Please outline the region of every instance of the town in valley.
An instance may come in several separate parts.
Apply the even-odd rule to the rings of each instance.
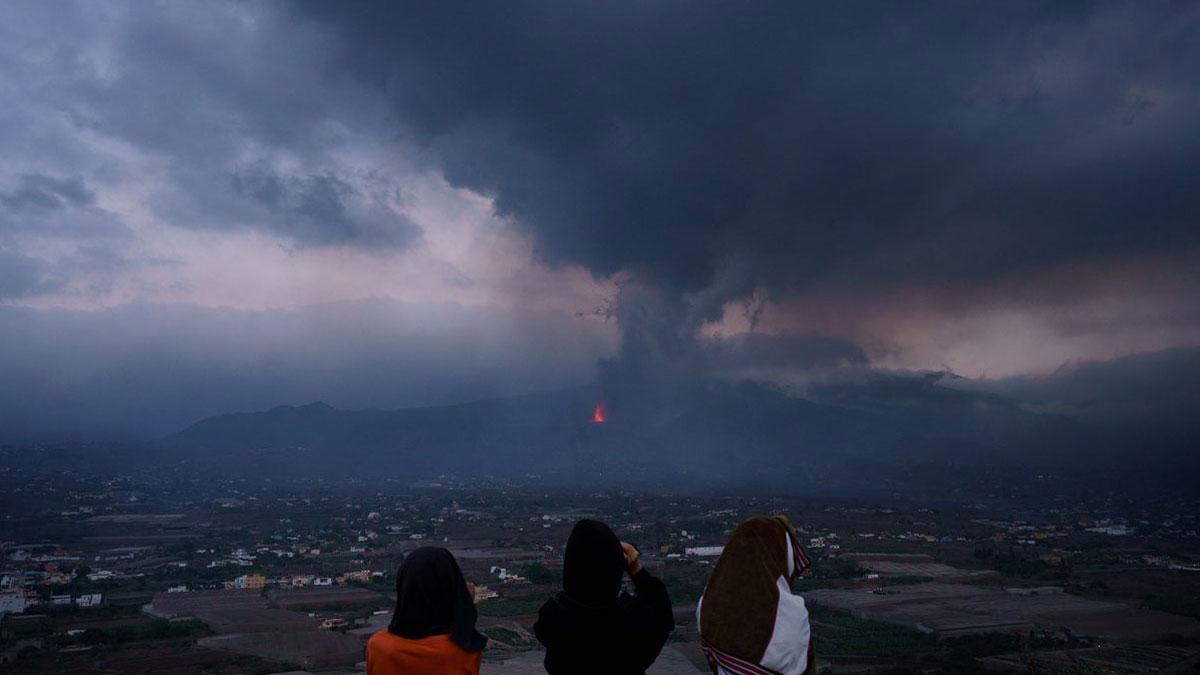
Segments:
[[[1200,500],[1184,493],[1132,498],[1114,486],[1082,496],[1056,493],[1052,474],[1012,502],[998,484],[993,499],[958,504],[886,499],[815,499],[788,495],[544,488],[535,480],[478,479],[293,481],[259,478],[198,479],[181,472],[121,474],[8,468],[1,471],[3,518],[0,522],[0,604],[4,673],[259,673],[295,671],[355,672],[361,665],[366,638],[387,626],[394,601],[395,573],[406,552],[431,543],[451,549],[475,589],[482,631],[490,638],[484,668],[497,673],[540,672],[541,653],[530,629],[540,605],[560,588],[563,546],[572,525],[582,517],[601,519],[642,551],[644,561],[669,588],[678,625],[652,673],[706,672],[695,620],[696,601],[730,531],[743,519],[760,513],[789,515],[814,561],[813,573],[793,585],[810,607],[820,672],[930,672],[1020,671],[1035,667],[1048,672],[1186,672],[1200,657]]]

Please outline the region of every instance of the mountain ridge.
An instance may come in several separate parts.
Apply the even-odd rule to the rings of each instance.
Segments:
[[[350,467],[425,476],[446,473],[512,476],[539,474],[566,480],[590,476],[681,476],[714,480],[785,480],[801,474],[812,480],[841,480],[845,464],[863,460],[899,465],[917,460],[969,465],[1045,464],[1044,447],[1026,448],[1023,437],[1056,437],[1060,449],[1080,444],[1065,442],[1074,435],[1086,437],[1085,428],[1064,418],[1022,411],[1018,403],[995,394],[968,392],[939,386],[935,380],[899,378],[881,383],[840,385],[816,390],[806,397],[754,382],[709,382],[673,391],[668,400],[640,401],[617,395],[604,398],[596,385],[444,405],[393,409],[341,410],[322,401],[205,418],[157,443],[177,455],[201,453],[233,463],[302,453],[312,472],[354,473]],[[602,424],[592,422],[593,409],[603,400],[609,418]]]

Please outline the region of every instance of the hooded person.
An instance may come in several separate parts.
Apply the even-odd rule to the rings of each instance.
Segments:
[[[396,585],[397,599],[393,616],[387,630],[374,633],[367,645],[367,675],[478,675],[482,653],[488,639],[475,629],[477,614],[471,592],[453,555],[445,548],[423,547],[408,554],[398,572]]]
[[[672,609],[665,585],[642,567],[637,549],[620,541],[608,526],[597,521],[584,519],[576,523],[566,546],[563,567],[563,590],[541,607],[534,629],[538,640],[546,649],[544,664],[548,675],[642,675],[657,658],[674,626]],[[625,573],[631,579],[636,594],[623,593],[621,589]]]
[[[720,556],[697,607],[702,647],[714,675],[798,675],[815,671],[809,617],[804,600],[790,591],[792,582],[808,570],[812,562],[800,546],[794,529],[785,516],[751,518],[736,528]]]

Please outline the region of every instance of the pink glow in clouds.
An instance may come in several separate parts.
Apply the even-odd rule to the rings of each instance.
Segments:
[[[137,224],[132,238],[122,242],[122,248],[134,263],[117,269],[75,270],[64,287],[26,299],[19,304],[37,307],[93,308],[140,302],[177,303],[244,309],[289,308],[321,303],[377,298],[424,303],[453,303],[471,307],[526,309],[588,314],[616,291],[610,280],[597,279],[580,267],[549,268],[534,261],[531,240],[503,220],[491,216],[491,201],[463,190],[455,190],[436,177],[426,175],[412,197],[408,217],[421,228],[421,238],[409,248],[367,250],[352,246],[298,247],[285,239],[257,230],[186,229],[154,221],[133,207],[121,215]],[[30,244],[47,258],[68,257],[53,245]],[[121,208],[118,199],[107,199],[108,207]]]
[[[758,310],[756,330],[769,333],[813,333],[850,339],[860,345],[876,367],[903,369],[948,369],[966,377],[1001,377],[1019,374],[1044,374],[1071,362],[1109,359],[1144,351],[1200,345],[1200,319],[1195,310],[1195,298],[1200,296],[1197,254],[1172,257],[1147,257],[1103,264],[1067,265],[1035,274],[1009,277],[980,287],[938,288],[911,285],[869,293],[817,291],[753,303],[728,303],[721,320],[704,326],[707,335],[732,335],[750,330],[751,316]]]

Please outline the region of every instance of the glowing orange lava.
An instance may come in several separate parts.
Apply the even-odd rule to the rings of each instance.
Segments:
[[[603,402],[599,402],[596,406],[593,414],[592,421],[593,424],[602,424],[606,422],[607,418]]]

